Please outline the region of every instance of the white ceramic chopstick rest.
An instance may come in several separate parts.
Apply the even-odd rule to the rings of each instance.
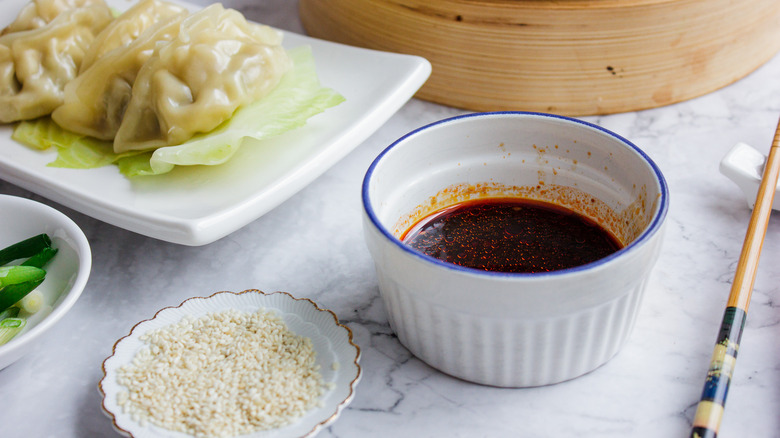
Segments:
[[[767,157],[756,149],[744,143],[737,143],[724,157],[720,163],[720,172],[734,182],[743,192],[747,201],[748,207],[752,209],[754,205]],[[780,182],[776,188],[774,201],[771,207],[775,210],[780,210]]]

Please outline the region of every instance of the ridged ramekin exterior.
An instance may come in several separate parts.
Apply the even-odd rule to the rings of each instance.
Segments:
[[[588,373],[605,363],[616,354],[631,333],[647,282],[643,279],[623,296],[601,306],[575,314],[534,320],[516,319],[495,319],[458,312],[446,307],[415,298],[413,293],[379,272],[379,284],[392,328],[403,345],[429,365],[452,376],[476,383],[504,387],[526,387],[554,384]]]
[[[663,232],[659,232],[633,253],[605,265],[596,276],[582,272],[550,278],[548,282],[539,283],[535,280],[518,278],[507,281],[487,278],[483,290],[467,290],[466,279],[455,279],[450,284],[444,275],[436,280],[438,291],[431,292],[432,284],[424,285],[421,281],[427,270],[426,261],[397,252],[395,246],[382,244],[378,232],[366,224],[370,251],[375,258],[378,283],[391,326],[402,344],[416,356],[431,366],[445,373],[470,382],[501,387],[527,387],[554,384],[586,374],[610,360],[626,342],[634,326],[651,270],[660,252]],[[470,298],[475,295],[489,296],[495,293],[504,296],[502,309],[492,305],[480,309]],[[569,294],[561,289],[583,287],[583,295],[598,295],[598,299],[579,305],[564,297]],[[551,301],[559,305],[537,310],[529,316],[528,308],[536,306],[533,301],[524,299],[530,294],[549,295]],[[511,317],[512,309],[518,309],[518,317]],[[517,290],[517,296],[510,294],[513,289]],[[595,293],[590,290],[594,288],[601,289]]]

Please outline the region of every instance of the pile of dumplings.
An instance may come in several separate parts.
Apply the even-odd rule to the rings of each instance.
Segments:
[[[114,153],[147,150],[183,143],[197,134],[209,132],[230,118],[237,109],[260,99],[269,93],[293,64],[281,45],[282,35],[270,27],[248,22],[240,12],[214,4],[192,14],[179,6],[158,0],[141,0],[116,18],[104,0],[32,0],[0,35],[0,124],[49,116],[62,128],[79,134],[113,142]]]

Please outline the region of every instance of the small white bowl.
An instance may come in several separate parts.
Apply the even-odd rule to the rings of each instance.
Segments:
[[[54,208],[32,200],[8,195],[0,195],[0,247],[5,247],[30,237],[46,232],[52,239],[52,246],[58,248],[58,252],[45,268],[47,272],[45,281],[36,289],[42,292],[45,299],[45,307],[29,318],[24,329],[6,344],[0,346],[0,369],[5,368],[36,347],[36,340],[55,325],[73,306],[81,294],[87,282],[91,268],[91,251],[87,239],[79,227],[68,217]]]
[[[185,316],[200,317],[210,313],[233,309],[244,312],[255,312],[261,309],[273,311],[282,319],[293,333],[310,338],[317,356],[316,360],[324,381],[332,386],[321,398],[321,404],[287,426],[241,435],[244,438],[287,438],[312,437],[334,422],[354,398],[356,387],[362,375],[359,363],[360,349],[353,341],[352,330],[340,323],[334,312],[322,308],[309,299],[296,298],[285,292],[266,293],[258,290],[250,289],[238,293],[225,291],[216,293],[208,297],[196,297],[188,299],[178,306],[165,308],[157,312],[152,319],[141,321],[132,328],[130,334],[117,341],[110,356],[103,363],[103,375],[98,388],[103,396],[103,412],[112,419],[115,430],[124,436],[139,438],[192,438],[187,434],[167,430],[152,424],[140,424],[118,404],[118,394],[125,389],[117,380],[119,368],[132,361],[138,352],[147,345],[139,339],[144,333],[179,322]]]
[[[574,119],[538,113],[502,112],[471,114],[440,121],[411,132],[385,149],[369,167],[362,188],[365,239],[376,266],[379,287],[393,328],[402,343],[419,358],[443,372],[472,382],[505,387],[539,386],[564,381],[589,372],[613,357],[628,337],[640,305],[648,275],[659,254],[668,203],[668,189],[660,170],[641,150],[623,138],[600,127]],[[409,248],[398,237],[416,221],[439,208],[467,199],[508,195],[530,197],[562,204],[597,220],[619,237],[626,247],[611,255],[592,263],[565,270],[531,274],[488,272],[449,264]]]

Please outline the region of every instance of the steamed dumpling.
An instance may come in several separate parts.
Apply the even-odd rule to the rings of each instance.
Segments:
[[[80,68],[82,72],[88,68],[100,57],[116,48],[127,46],[141,35],[144,31],[157,23],[167,21],[172,18],[180,15],[186,11],[183,7],[159,0],[142,0],[115,19],[102,31],[98,34],[85,55]]]
[[[157,44],[171,40],[178,34],[182,20],[186,17],[187,13],[183,10],[177,15],[155,23],[127,45],[112,50],[97,59],[93,64],[65,86],[63,104],[52,112],[52,119],[62,127],[70,131],[104,140],[113,140],[121,123],[127,106],[130,100],[132,88],[139,71],[152,54]]]
[[[0,35],[4,35],[8,33],[30,30],[44,27],[65,11],[96,4],[105,4],[103,0],[33,0],[23,8],[15,20],[2,31]]]
[[[76,77],[82,59],[86,50],[96,35],[113,19],[110,9],[104,3],[68,10],[60,14],[45,26],[30,30],[9,33],[0,37],[0,122],[5,123],[34,118],[50,114],[52,110],[62,103],[65,85]]]
[[[144,150],[182,143],[198,133],[209,132],[231,117],[237,108],[255,101],[269,93],[278,83],[282,76],[293,64],[281,46],[281,34],[270,27],[248,23],[239,12],[214,4],[184,19],[178,36],[169,43],[158,45],[153,54],[139,72],[132,90],[132,96],[114,142],[114,151],[119,153],[131,150]]]

